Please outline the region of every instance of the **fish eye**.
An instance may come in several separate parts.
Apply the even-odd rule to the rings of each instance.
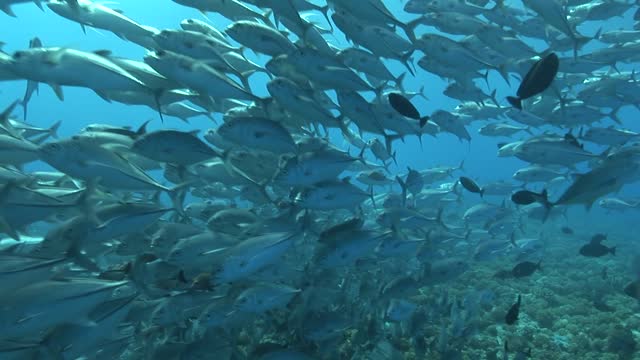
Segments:
[[[17,59],[21,58],[24,53],[23,51],[18,51],[14,53],[13,57],[16,59]]]
[[[162,50],[158,50],[155,52],[157,56],[161,57],[166,55],[166,51]]]
[[[187,19],[186,22],[190,24],[194,23],[194,20],[192,19]]]

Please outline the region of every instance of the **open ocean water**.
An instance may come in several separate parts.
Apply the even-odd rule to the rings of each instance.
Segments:
[[[628,0],[576,1],[354,0],[62,1],[0,1],[0,109],[17,102],[0,124],[0,359],[640,359],[640,146],[640,79],[640,6]],[[526,71],[553,52],[561,60],[558,72],[541,67],[528,78],[530,85],[551,72],[553,82],[528,97],[519,111],[505,98],[523,94]],[[394,80],[346,61],[340,51],[349,48],[365,51],[388,69]],[[156,101],[167,106],[169,91],[182,91],[174,101],[200,113],[184,121],[164,111],[161,121]],[[389,102],[389,93],[399,94],[429,119],[425,127]],[[219,37],[181,28],[184,19],[196,19],[219,31]],[[164,86],[155,88],[135,72],[142,67]],[[145,97],[148,106],[121,102],[125,95]],[[466,96],[444,95],[453,83],[468,91]],[[174,57],[181,60],[162,67],[148,58]],[[275,74],[267,63],[278,57],[286,71]],[[497,43],[479,33],[501,34],[511,42]],[[487,126],[511,126],[502,133],[488,134]],[[27,82],[40,87],[26,103]],[[233,66],[218,59],[224,53],[235,53]],[[536,115],[538,124],[518,122],[518,118]],[[131,69],[118,65],[115,59],[136,61]],[[290,91],[276,92],[275,84],[291,86]],[[581,41],[575,58],[572,36]],[[43,45],[29,49],[35,37]],[[56,134],[47,130],[60,120]]]

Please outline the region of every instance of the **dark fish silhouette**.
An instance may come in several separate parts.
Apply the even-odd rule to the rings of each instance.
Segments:
[[[511,199],[515,204],[520,205],[528,205],[537,202],[541,203],[547,207],[551,207],[551,203],[548,200],[547,190],[545,189],[542,193],[538,193],[527,190],[521,190],[516,192],[512,194]]]
[[[531,261],[526,261],[519,263],[512,269],[511,273],[515,278],[526,277],[531,275],[537,270],[541,270],[541,259],[538,263],[530,262]]]
[[[522,108],[522,101],[541,93],[549,87],[557,74],[559,66],[559,58],[554,52],[537,61],[533,66],[532,66],[524,78],[518,89],[515,97],[509,96],[507,99],[511,105],[521,110]]]
[[[601,257],[606,255],[610,253],[610,254],[615,255],[616,250],[615,246],[610,248],[600,243],[607,238],[601,234],[597,234],[591,239],[590,243],[581,247],[579,251],[580,254],[587,257]]]
[[[402,95],[401,94],[392,92],[388,94],[388,99],[391,106],[399,113],[404,116],[412,119],[419,120],[420,124],[420,127],[422,127],[426,124],[430,117],[428,116],[421,117],[418,111],[409,100]]]
[[[505,317],[505,320],[506,324],[511,325],[515,323],[518,319],[521,302],[521,295],[518,295],[518,299],[516,303],[511,306],[508,312]]]
[[[465,189],[473,193],[478,193],[483,198],[484,190],[471,179],[467,177],[463,176],[459,177],[459,181]]]

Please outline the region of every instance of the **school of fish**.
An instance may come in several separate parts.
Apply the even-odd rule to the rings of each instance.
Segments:
[[[20,50],[0,53],[0,81],[27,88],[22,99],[3,99],[0,127],[0,359],[476,359],[468,351],[483,351],[487,359],[535,359],[537,349],[505,339],[521,322],[538,291],[472,289],[455,296],[446,291],[463,275],[484,268],[474,279],[495,278],[507,284],[538,276],[551,267],[544,254],[554,236],[537,231],[543,226],[567,237],[574,233],[566,209],[578,205],[625,213],[640,208],[639,199],[613,197],[626,185],[640,181],[640,134],[627,129],[620,109],[640,110],[640,83],[635,70],[640,61],[640,4],[630,0],[521,0],[402,0],[403,15],[389,11],[390,0],[161,0],[228,19],[231,25],[220,28],[202,18],[176,19],[176,28],[162,29],[139,23],[108,3],[86,0],[0,0],[0,17],[17,16],[13,9],[33,3],[47,13],[79,24],[78,37],[93,27],[146,49],[145,57],[131,60],[109,50],[84,51],[34,38],[29,44],[3,44]],[[474,136],[495,137],[500,144],[491,158],[514,157],[528,164],[503,182],[481,183],[461,165],[420,169],[397,166],[397,147],[407,138],[418,137],[425,153],[436,150],[443,132],[469,142]],[[140,119],[131,128],[91,122],[69,137],[58,137],[59,121],[43,128],[31,124],[28,109],[39,106],[36,95],[44,84],[63,102],[66,87],[85,87],[107,102],[148,106],[152,120]],[[449,82],[444,94],[459,105],[427,114],[419,104],[429,102],[430,88],[405,89],[404,81],[427,73]],[[617,244],[605,234],[589,234],[571,256],[594,258],[615,257]],[[630,18],[635,28],[581,33],[581,25],[622,17]],[[640,301],[640,270],[614,291],[631,301]],[[473,349],[473,337],[491,328],[502,328],[493,348]],[[254,94],[253,76],[267,75],[267,97]],[[211,118],[211,128],[185,130],[198,115]],[[513,90],[509,97],[497,98],[495,81]],[[496,272],[490,264],[498,258],[509,266]],[[33,163],[45,164],[48,171],[25,171]],[[348,46],[333,40],[342,33]],[[180,118],[181,131],[171,125]],[[150,121],[160,129],[147,131]],[[479,126],[477,136],[467,129]]]

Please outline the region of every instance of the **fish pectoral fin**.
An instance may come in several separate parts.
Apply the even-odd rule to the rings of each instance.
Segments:
[[[49,83],[48,85],[49,85],[56,95],[60,101],[64,101],[64,94],[60,85],[56,84]]]

